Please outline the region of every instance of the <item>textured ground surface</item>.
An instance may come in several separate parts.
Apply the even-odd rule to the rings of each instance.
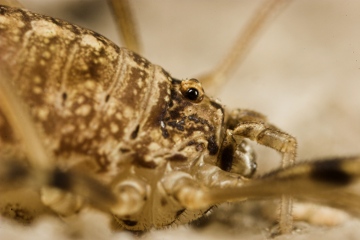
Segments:
[[[250,108],[266,114],[273,123],[297,137],[299,144],[299,159],[314,159],[326,156],[342,156],[360,154],[360,33],[359,28],[360,16],[358,12],[360,2],[356,0],[339,1],[335,0],[298,0],[291,3],[263,32],[239,69],[217,96],[230,108]],[[258,5],[258,1],[210,1],[206,0],[154,1],[137,0],[133,1],[144,46],[144,54],[149,60],[162,66],[178,78],[188,78],[196,76],[210,68],[219,61],[237,35],[239,29]],[[272,225],[254,210],[252,204],[226,206],[220,209],[209,219],[209,223],[199,228],[187,226],[159,231],[152,231],[141,238],[150,240],[171,239],[264,239],[269,235],[266,229]],[[0,238],[5,239],[15,235],[19,239],[45,239],[56,236],[60,239],[65,239],[69,236],[98,239],[131,239],[136,237],[123,233],[114,235],[107,231],[105,218],[96,214],[87,214],[71,225],[71,234],[63,234],[64,229],[70,230],[55,219],[41,221],[31,229],[22,229],[4,222],[0,225]],[[23,1],[28,8],[55,16],[66,18],[77,17],[81,26],[87,23],[94,24],[91,28],[101,32],[110,38],[116,40],[113,26],[108,23],[111,19],[107,9],[94,2],[62,0],[60,5],[55,1],[37,1],[41,4],[36,5],[31,1]],[[328,239],[357,239],[360,235],[360,220],[348,219],[341,225],[334,227],[321,227],[304,223],[297,224],[299,230],[288,236],[279,237],[279,239],[316,239],[320,237]],[[259,171],[263,172],[276,166],[279,156],[261,148]],[[86,10],[90,11],[90,15],[85,15]]]

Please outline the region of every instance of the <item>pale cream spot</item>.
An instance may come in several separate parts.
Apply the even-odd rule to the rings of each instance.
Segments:
[[[89,46],[97,50],[98,52],[102,47],[102,46],[101,42],[97,40],[94,36],[87,34],[88,35],[83,35],[81,41],[81,45],[84,46]]]
[[[39,108],[37,112],[37,115],[39,119],[44,121],[47,120],[49,112],[49,109],[47,108]]]
[[[151,135],[149,136],[153,139],[157,139],[162,138],[160,132],[155,130],[151,131],[149,134],[148,132],[148,130],[146,134],[149,135]]]
[[[37,94],[41,94],[42,93],[42,89],[40,87],[36,86],[34,87],[33,88],[33,93]]]
[[[118,54],[113,47],[107,47],[106,50],[106,56],[111,60],[109,61],[113,61],[117,59],[118,58]]]
[[[172,138],[173,141],[176,142],[181,142],[182,139],[177,135],[173,135]]]
[[[79,70],[83,71],[87,71],[89,69],[87,64],[85,63],[84,59],[79,59],[78,63],[77,61]]]
[[[35,82],[33,83],[39,84],[43,81],[42,80],[40,76],[35,76],[33,80]]]
[[[137,83],[137,85],[140,87],[138,88],[142,88],[144,84],[144,83],[145,82],[140,79]]]
[[[145,155],[144,160],[145,162],[149,162],[151,163],[153,162],[157,165],[161,164],[162,161],[163,163],[163,158],[161,157],[154,157],[150,155]]]
[[[106,60],[104,58],[100,57],[96,60],[98,60],[98,63],[102,64],[106,63]]]
[[[115,114],[115,118],[119,120],[122,120],[122,116],[119,112]]]
[[[87,104],[85,104],[81,106],[75,110],[75,114],[81,116],[86,116],[90,113],[91,109],[91,106]]]
[[[108,129],[103,127],[104,128],[101,128],[100,132],[100,136],[103,138],[109,135],[109,133]]]
[[[89,68],[86,64],[82,64],[80,67],[80,70],[84,71],[88,71],[89,69]],[[90,75],[89,73],[88,75]]]
[[[117,124],[113,123],[111,123],[110,126],[110,131],[113,133],[117,133],[119,130],[119,128]]]
[[[216,103],[222,105],[222,103],[220,99],[216,98],[215,101]]]
[[[96,85],[94,81],[90,80],[89,80],[85,82],[85,87],[92,90],[93,89],[94,89]]]
[[[84,138],[91,139],[92,139],[92,140],[93,143],[96,141],[94,140],[93,139],[95,136],[95,132],[93,131],[91,130],[93,129],[87,128],[87,130],[80,133],[82,134]]]
[[[51,38],[56,37],[59,31],[59,27],[55,24],[49,21],[43,20],[36,20],[31,22],[32,27],[35,33],[39,36],[41,36],[45,38]]]
[[[71,40],[74,40],[76,38],[76,34],[71,31],[67,29],[63,28],[61,34],[64,38]]]
[[[42,53],[42,57],[46,59],[50,59],[51,55],[52,54],[48,51],[45,51]]]
[[[64,134],[67,134],[73,132],[75,130],[75,126],[70,124],[67,124],[61,128],[61,132]]]
[[[99,128],[99,121],[95,120],[94,120],[89,124],[91,125],[89,125],[91,129],[96,130]]]
[[[24,16],[20,13],[15,13],[16,18],[15,16],[16,19],[20,19]],[[29,12],[26,13],[31,17],[33,17],[33,13]]]
[[[135,96],[138,95],[138,91],[135,89],[134,88],[133,93]]]
[[[148,149],[151,151],[156,151],[160,149],[160,145],[154,142],[153,142],[149,144]]]
[[[133,114],[133,112],[131,108],[127,107],[125,107],[124,110],[124,114],[127,118],[131,118]]]
[[[41,62],[39,62],[41,66],[45,66],[46,65],[46,61],[42,60],[39,61]]]
[[[20,34],[20,29],[16,28],[14,28],[13,27],[12,34],[16,35]]]
[[[85,101],[85,97],[83,96],[79,96],[77,99],[77,103],[80,104],[81,104]]]
[[[111,108],[110,106],[107,110],[107,115],[111,115],[110,116],[114,115],[117,109],[113,106]]]
[[[10,23],[10,19],[9,18],[4,16],[0,16],[0,29],[6,29]]]
[[[13,41],[17,43],[18,42],[20,41],[20,37],[18,36],[14,36],[12,39]],[[0,26],[0,28],[1,28],[1,27]]]

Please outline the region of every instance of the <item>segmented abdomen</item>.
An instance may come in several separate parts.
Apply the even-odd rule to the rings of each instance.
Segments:
[[[143,132],[150,136],[161,132],[158,117],[166,106],[169,100],[166,96],[170,94],[170,77],[159,66],[153,65],[145,59],[132,52],[117,46],[101,35],[57,19],[32,13],[28,11],[0,6],[0,63],[9,74],[23,101],[28,105],[35,122],[43,134],[45,146],[63,161],[69,161],[73,156],[76,161],[72,160],[71,165],[83,162],[93,167],[95,172],[104,172],[109,171],[109,165],[119,165],[121,161],[132,160],[121,156],[132,150],[131,141]],[[2,137],[1,141],[7,140]]]

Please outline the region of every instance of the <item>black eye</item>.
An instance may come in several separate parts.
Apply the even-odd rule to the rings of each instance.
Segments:
[[[190,100],[194,101],[197,100],[198,96],[199,98],[199,91],[197,89],[193,88],[189,88],[189,90],[188,88],[185,94],[185,97],[189,99]]]
[[[193,102],[197,103],[201,102],[204,97],[204,91],[199,81],[195,79],[190,79],[182,81],[181,82],[180,90],[183,96]]]

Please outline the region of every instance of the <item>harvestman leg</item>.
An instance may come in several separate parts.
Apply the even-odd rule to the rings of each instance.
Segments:
[[[352,184],[358,184],[360,177],[360,157],[337,158],[331,158],[313,162],[305,162],[288,167],[285,169],[276,170],[265,175],[247,182],[239,180],[239,184],[227,187],[205,187],[190,175],[182,172],[173,172],[162,179],[162,185],[167,195],[177,200],[179,204],[188,209],[198,210],[199,209],[206,209],[210,206],[223,202],[255,198],[260,199],[278,197],[284,194],[291,195],[301,200],[315,202],[333,207],[342,209],[357,216],[360,216],[360,196],[358,192],[351,188]]]
[[[51,162],[49,160],[49,153],[48,153],[40,140],[39,133],[35,129],[34,124],[32,121],[29,113],[17,96],[14,89],[8,81],[9,77],[4,69],[0,66],[0,107],[10,123],[12,128],[17,136],[22,140],[23,147],[29,159],[40,167],[48,169],[51,165]]]
[[[260,144],[274,149],[282,154],[282,168],[285,168],[294,164],[296,156],[297,143],[295,138],[267,122],[266,117],[254,111],[246,110],[235,110],[230,113],[229,125],[230,129],[233,129],[232,134],[235,136],[240,136],[255,141]],[[292,229],[292,218],[291,214],[292,210],[292,198],[284,195],[281,199],[281,204],[279,214],[279,225],[281,233],[289,233]]]
[[[229,77],[240,64],[258,35],[265,25],[276,13],[280,12],[280,9],[290,1],[286,0],[270,0],[264,2],[255,12],[250,20],[243,30],[240,33],[238,38],[233,46],[220,63],[216,66],[209,73],[199,77],[204,87],[210,95],[214,95],[219,88],[229,79]],[[138,53],[141,53],[141,46],[139,36],[131,9],[131,5],[128,0],[108,0],[108,3],[113,12],[118,28],[120,37],[126,47]]]
[[[296,139],[290,135],[282,131],[273,125],[267,122],[267,120],[265,116],[257,112],[249,110],[240,109],[236,109],[230,113],[230,117],[228,121],[230,130],[232,128],[232,134],[236,136],[240,136],[255,141],[260,144],[269,147],[278,151],[283,154],[282,161],[282,167],[284,168],[293,164],[295,160],[296,154]]]
[[[209,95],[215,95],[224,84],[228,80],[233,73],[240,65],[261,31],[265,26],[290,0],[265,0],[260,6],[254,13],[239,35],[235,42],[223,59],[209,72],[197,78],[200,80],[204,88]]]
[[[118,27],[119,35],[125,47],[137,53],[141,53],[141,48],[138,33],[132,12],[130,4],[128,0],[108,0],[108,3],[112,11],[115,18],[116,23]]]

